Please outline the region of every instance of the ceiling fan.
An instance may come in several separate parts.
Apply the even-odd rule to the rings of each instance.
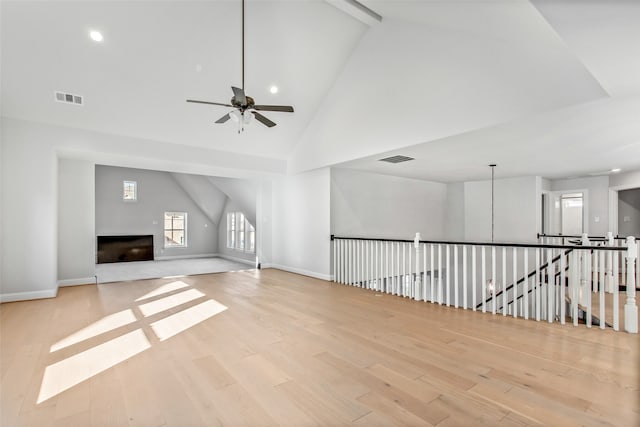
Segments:
[[[249,123],[254,115],[255,119],[270,128],[277,124],[258,112],[259,111],[294,112],[293,106],[265,105],[256,105],[253,98],[246,95],[244,90],[245,72],[245,45],[244,23],[245,19],[245,0],[242,0],[242,88],[231,87],[234,94],[229,103],[222,103],[187,99],[186,101],[190,103],[195,103],[231,107],[235,109],[220,118],[214,123],[224,123],[232,118],[239,124],[238,133],[244,131],[244,125]]]

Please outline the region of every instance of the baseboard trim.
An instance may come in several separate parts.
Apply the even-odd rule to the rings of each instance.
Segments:
[[[84,285],[92,285],[96,284],[97,280],[95,276],[88,277],[74,279],[70,279],[58,280],[58,287],[64,287]]]
[[[25,292],[10,293],[0,294],[0,303],[21,301],[50,298],[53,298],[57,296],[58,288],[45,290]]]
[[[255,268],[256,264],[255,260],[249,260],[235,257],[224,254],[218,254],[217,257],[231,261],[242,263],[249,265]]]
[[[270,264],[270,268],[273,268],[282,270],[311,277],[327,281],[331,281],[333,276],[329,275],[315,272],[303,269],[295,268],[277,264]]]
[[[154,258],[156,259],[153,259],[157,261],[170,260],[184,259],[207,258],[212,258],[219,257],[220,255],[216,253],[212,253],[208,254],[201,254],[187,255],[165,256],[160,256]]]

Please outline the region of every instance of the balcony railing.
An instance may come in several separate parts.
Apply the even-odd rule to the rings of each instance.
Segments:
[[[335,282],[437,304],[540,321],[591,325],[619,330],[622,318],[626,332],[638,333],[637,307],[635,301],[636,283],[637,244],[632,236],[624,241],[611,239],[594,244],[583,237],[578,244],[534,244],[439,241],[421,240],[418,232],[414,240],[332,236],[333,246],[333,276]],[[624,317],[620,316],[620,299],[624,297]]]

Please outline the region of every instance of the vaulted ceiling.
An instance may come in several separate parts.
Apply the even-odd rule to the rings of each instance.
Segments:
[[[640,14],[640,2],[632,0],[448,0],[363,0],[359,1],[383,17],[381,23],[368,25],[342,9],[353,0],[246,1],[246,90],[260,104],[293,104],[296,113],[266,113],[279,125],[269,130],[256,122],[240,136],[232,122],[220,125],[212,123],[228,111],[223,107],[187,104],[186,97],[227,103],[231,95],[230,85],[241,85],[240,1],[86,1],[2,2],[2,116],[182,145],[287,160],[290,173],[328,166],[339,166],[444,182],[483,178],[489,162],[498,162],[503,176],[532,175],[560,177],[598,173],[615,167],[640,170]],[[79,107],[54,102],[54,90],[84,95],[86,105]],[[416,157],[415,161],[395,165],[380,163],[378,159],[395,153]],[[89,29],[101,30],[105,40],[98,45],[87,37]],[[281,89],[274,95],[268,91],[273,84]]]

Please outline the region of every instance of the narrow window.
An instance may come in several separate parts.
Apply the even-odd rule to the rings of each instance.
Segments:
[[[165,248],[172,247],[187,247],[187,212],[165,212],[164,217],[164,243]]]
[[[136,201],[137,199],[137,182],[135,181],[123,181],[123,200],[126,201]]]
[[[255,252],[255,227],[252,225],[247,221],[247,242],[245,246],[247,252]]]
[[[227,248],[235,248],[235,233],[236,229],[235,224],[235,213],[231,212],[230,212],[228,213],[227,214]]]
[[[238,234],[236,242],[236,249],[244,250],[245,246],[245,217],[243,213],[237,211],[237,216],[236,220],[238,225]]]

